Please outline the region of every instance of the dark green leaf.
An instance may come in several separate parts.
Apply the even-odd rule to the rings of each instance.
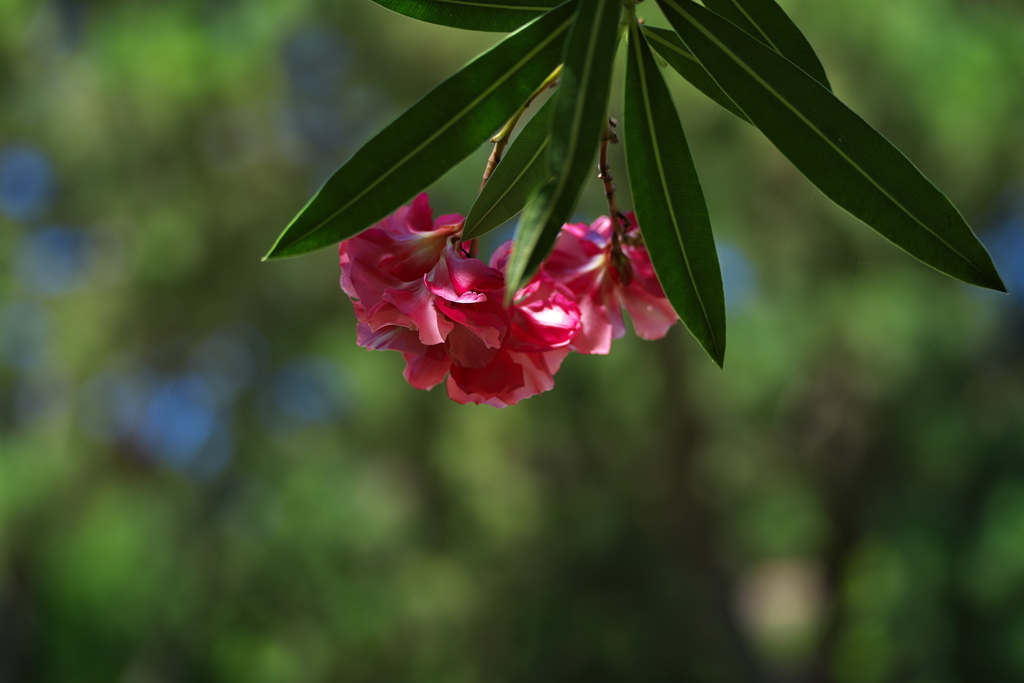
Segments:
[[[572,20],[574,5],[570,1],[497,44],[433,90],[364,145],[327,182],[286,228],[266,258],[293,256],[331,245],[354,235],[387,215],[475,150],[517,110],[559,63],[565,37]]]
[[[831,90],[824,68],[809,42],[800,30],[780,6],[773,0],[706,0],[705,4],[707,8],[731,21],[737,26],[757,38],[805,71],[822,85]]]
[[[515,246],[509,260],[507,274],[509,296],[513,295],[524,278],[536,269],[552,247],[562,224],[570,218],[586,180],[594,173],[594,161],[607,116],[607,105],[614,58],[618,43],[618,29],[622,7],[621,0],[580,0],[576,17],[566,43],[563,69],[555,99],[552,124],[551,161],[552,179],[523,214],[518,227]]]
[[[462,238],[467,240],[478,237],[498,227],[521,211],[535,196],[551,177],[548,155],[551,121],[554,99],[549,99],[533,117],[511,143],[471,208],[465,222]]]
[[[512,31],[550,9],[560,4],[561,0],[373,0],[378,4],[393,11],[422,21],[456,28],[481,31],[507,32]]]
[[[717,364],[724,364],[726,321],[723,285],[709,217],[703,193],[684,133],[669,92],[652,53],[637,24],[630,26],[629,51],[626,76],[623,125],[628,176],[638,222],[654,268],[667,297],[688,329]]]
[[[733,0],[707,0],[704,4],[708,9],[725,18],[737,26],[767,45],[769,44],[766,38],[763,34]]]
[[[731,113],[749,123],[749,119],[722,90],[682,42],[674,31],[644,25],[642,28],[652,48],[675,70],[705,95]]]
[[[829,198],[916,258],[948,275],[979,286],[1006,291],[986,251],[954,206],[899,150],[799,68],[724,19],[689,0],[657,0],[687,46],[730,97],[777,148]]]

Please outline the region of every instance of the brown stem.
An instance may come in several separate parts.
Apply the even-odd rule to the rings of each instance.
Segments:
[[[608,145],[619,141],[614,129],[618,124],[616,120],[609,116],[601,140],[598,168],[599,172],[598,177],[603,181],[605,194],[609,209],[609,213],[612,226],[612,248],[611,255],[612,263],[618,273],[621,284],[628,285],[632,278],[632,271],[628,257],[622,252],[622,243],[627,240],[626,231],[630,225],[627,218],[619,209],[616,197],[616,188],[610,170],[610,165],[608,159]]]
[[[501,159],[505,148],[508,142],[507,138],[503,140],[492,140],[495,144],[487,163],[480,187],[481,192],[491,175]]]
[[[556,87],[563,66],[559,65],[541,84],[525,103],[517,111],[494,137],[490,141],[495,145],[489,158],[483,176],[480,188],[482,190],[501,159],[510,139],[512,133],[519,120],[539,95],[549,88]]]
[[[610,170],[610,165],[608,159],[608,150],[609,144],[618,143],[618,138],[614,130],[619,123],[609,116],[601,141],[598,168],[599,172],[598,177],[603,181],[605,194],[608,205],[613,228],[613,239],[617,245],[620,238],[624,237],[625,231],[628,227],[628,220],[618,207],[616,197],[616,188]]]

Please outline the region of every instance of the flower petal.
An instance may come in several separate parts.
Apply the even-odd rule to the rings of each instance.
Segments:
[[[508,348],[518,351],[541,352],[568,345],[580,329],[580,308],[573,300],[573,291],[542,274],[518,292],[512,311],[512,327],[508,342]]]
[[[409,289],[388,289],[383,296],[383,300],[391,303],[408,318],[419,332],[420,341],[427,346],[443,343],[454,325],[438,311],[434,303],[434,297],[421,282]]]
[[[678,317],[667,298],[652,293],[646,289],[637,281],[633,281],[630,285],[620,290],[619,296],[633,323],[634,330],[638,336],[646,340],[653,340],[662,338],[666,335],[669,328],[678,321]]]
[[[553,376],[560,368],[562,362],[569,353],[569,349],[558,349],[548,352],[536,354],[523,354],[511,352],[513,359],[520,363],[524,370],[524,387],[514,392],[510,398],[510,405],[514,404],[523,399],[552,389],[555,383]]]
[[[423,390],[429,390],[443,381],[451,366],[451,361],[440,346],[428,347],[428,351],[422,354],[410,353],[402,354],[407,364],[403,374],[408,383],[415,388]]]
[[[442,299],[437,299],[435,303],[436,308],[452,322],[477,336],[486,346],[496,348],[500,346],[508,328],[507,315],[494,301],[489,306],[479,305],[473,305],[453,304]]]
[[[419,279],[436,264],[449,239],[461,231],[463,220],[459,215],[447,215],[435,222],[431,222],[432,211],[426,194],[422,193],[414,199],[410,206],[401,208],[371,228],[343,242],[351,260],[360,260],[406,282]],[[343,273],[346,265],[342,259]]]
[[[394,350],[409,353],[425,353],[426,347],[420,342],[416,332],[407,328],[394,326],[374,331],[365,323],[357,323],[357,345],[373,350]]]
[[[404,215],[400,216],[398,211],[395,215],[395,223],[403,222],[402,228],[415,232],[428,232],[433,229],[432,216],[432,209],[429,203],[429,198],[426,192],[421,192],[410,204]]]
[[[501,397],[509,395],[524,386],[524,374],[522,365],[514,360],[510,352],[502,351],[485,368],[469,368],[452,365],[447,386],[450,397],[460,403],[485,403],[501,407],[510,404]]]
[[[581,313],[580,329],[572,341],[571,348],[579,353],[588,354],[609,354],[612,340],[623,336],[625,332],[620,306],[615,298],[587,296],[578,301]]]
[[[454,239],[449,242],[437,264],[424,278],[427,288],[435,295],[452,302],[461,303],[479,303],[486,300],[488,292],[504,291],[504,280],[501,272],[490,267],[480,260],[462,255],[457,248]]]

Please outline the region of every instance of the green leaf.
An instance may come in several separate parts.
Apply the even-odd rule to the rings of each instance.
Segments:
[[[372,0],[378,4],[390,10],[422,21],[456,28],[481,31],[505,32],[512,31],[559,4],[562,0]]]
[[[730,97],[774,145],[826,196],[919,260],[955,278],[979,286],[1006,291],[990,257],[955,207],[899,150],[803,71],[724,19],[689,0],[657,0],[687,46]]]
[[[726,327],[724,290],[709,216],[699,179],[673,101],[653,55],[636,23],[630,26],[624,105],[624,132],[628,175],[639,225],[656,273],[668,299],[690,332],[720,367],[724,362]]]
[[[731,100],[711,77],[700,63],[686,47],[674,31],[643,25],[642,29],[650,45],[671,67],[712,100],[736,116],[749,123],[749,119]]]
[[[549,99],[530,120],[512,142],[469,211],[463,231],[463,240],[476,238],[498,227],[521,211],[535,196],[551,177],[548,154],[550,139],[550,130],[554,99]]]
[[[792,20],[774,0],[706,0],[705,4],[708,9],[731,21],[737,26],[764,43],[805,71],[823,86],[831,90],[824,68],[808,40]]]
[[[566,3],[510,36],[445,81],[373,137],[335,173],[284,230],[266,258],[270,259],[298,255],[334,244],[357,233],[383,218],[479,147],[520,107],[559,63],[565,38],[572,21],[574,2]]]
[[[618,29],[622,7],[621,0],[580,0],[575,20],[566,43],[563,69],[555,99],[552,123],[551,162],[552,179],[523,214],[518,227],[515,246],[509,259],[506,276],[509,296],[513,296],[522,281],[538,267],[552,247],[562,225],[569,219],[577,204],[585,181],[594,173],[594,161],[607,116],[607,107],[614,57],[618,44]]]

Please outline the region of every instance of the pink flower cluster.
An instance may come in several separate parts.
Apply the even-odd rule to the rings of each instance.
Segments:
[[[504,270],[513,242],[500,246],[487,264],[469,254],[459,238],[464,220],[458,215],[446,215],[434,220],[426,193],[422,195],[373,227],[339,244],[342,288],[353,301],[358,322],[357,342],[368,349],[401,351],[406,363],[404,377],[414,388],[429,389],[444,381],[450,398],[460,403],[484,403],[501,408],[554,387],[553,377],[570,350],[588,354],[608,354],[612,339],[624,335],[622,307],[628,311],[638,334],[645,339],[661,338],[677,318],[659,285],[633,219],[619,249],[613,249],[612,222],[604,216],[592,224],[565,224],[551,255],[534,278],[516,294],[510,307],[505,306]]]

